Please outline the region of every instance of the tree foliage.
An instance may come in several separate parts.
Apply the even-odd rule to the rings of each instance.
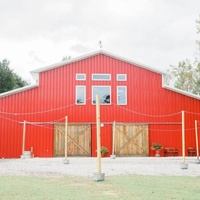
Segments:
[[[182,90],[189,92],[193,92],[195,86],[194,73],[195,69],[194,71],[192,64],[187,58],[186,60],[179,62],[177,66],[175,65],[171,65],[169,69],[167,70],[169,73],[169,80],[173,80],[174,82],[174,87],[175,87]]]
[[[0,93],[6,92],[12,90],[12,89],[16,89],[22,87],[29,84],[28,83],[28,82],[24,80],[18,75],[12,71],[9,67],[10,62],[6,59],[5,59],[1,61],[0,62]]]
[[[198,50],[196,54],[196,56],[193,63],[191,63],[191,61],[187,59],[179,62],[178,65],[171,65],[169,69],[167,71],[169,75],[166,80],[168,80],[167,81],[169,85],[169,81],[173,82],[174,87],[175,87],[182,90],[196,94],[200,94],[200,40],[197,40],[196,42],[198,46]],[[198,37],[200,34],[200,19],[198,20],[196,20],[197,31]]]

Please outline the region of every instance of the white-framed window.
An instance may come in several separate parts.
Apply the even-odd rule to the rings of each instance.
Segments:
[[[125,74],[117,74],[117,81],[126,81],[127,79],[127,75]]]
[[[117,104],[120,105],[127,105],[127,87],[125,86],[117,86]]]
[[[76,86],[76,104],[81,105],[87,104],[86,103],[86,86]]]
[[[111,74],[92,74],[92,80],[96,80],[105,81],[110,81],[111,79]]]
[[[86,74],[80,73],[81,74],[76,74],[76,80],[86,80]]]
[[[92,86],[92,104],[96,104],[96,95],[99,95],[100,103],[101,104],[106,105],[110,105],[111,103],[111,86]]]

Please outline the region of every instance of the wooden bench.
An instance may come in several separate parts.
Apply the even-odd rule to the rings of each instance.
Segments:
[[[164,148],[164,156],[178,156],[178,149],[171,147],[166,147],[168,148]]]
[[[196,149],[192,148],[193,147],[188,147],[188,156],[196,156]]]

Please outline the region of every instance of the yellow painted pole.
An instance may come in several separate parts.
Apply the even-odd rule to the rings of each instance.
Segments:
[[[197,124],[197,120],[195,120],[195,131],[196,145],[197,159],[199,159],[199,153],[198,140],[198,131]]]
[[[185,163],[185,120],[184,111],[182,111],[182,149],[183,163]]]
[[[68,135],[67,131],[68,129],[68,118],[66,115],[65,120],[65,160],[67,160],[67,156],[68,152],[67,149],[68,151],[68,137],[67,139]]]
[[[22,155],[24,155],[25,148],[25,144],[26,130],[26,122],[24,119],[23,127],[23,131],[22,144]]]
[[[97,142],[97,172],[100,173],[101,173],[101,143],[100,128],[100,106],[99,95],[96,95],[96,124],[97,128],[96,126]]]

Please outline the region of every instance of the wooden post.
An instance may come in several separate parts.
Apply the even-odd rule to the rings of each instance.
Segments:
[[[112,144],[112,155],[114,155],[115,139],[115,132],[116,124],[114,120],[113,127],[113,134],[112,141],[113,139]]]
[[[197,159],[199,159],[199,154],[198,141],[198,131],[197,124],[197,120],[195,120],[195,133],[196,143],[196,147]]]
[[[23,127],[23,131],[22,144],[22,157],[24,155],[25,147],[25,143],[26,129],[26,122],[24,119]]]
[[[96,95],[96,122],[97,126],[96,124],[97,128],[96,126],[97,142],[97,171],[100,175],[101,171],[101,143],[100,128],[100,106],[99,95]]]
[[[68,118],[66,115],[65,120],[65,160],[67,160],[67,156],[68,150],[67,152],[68,148],[68,137],[67,139],[68,135],[67,131],[68,129]]]
[[[104,181],[105,177],[105,173],[101,173],[101,142],[100,125],[100,104],[99,95],[96,95],[96,127],[97,143],[97,173],[94,173],[94,175],[93,180],[96,181]]]
[[[185,122],[184,111],[182,111],[182,150],[183,162],[185,165]]]
[[[183,161],[180,165],[182,170],[183,169],[188,169],[188,164],[185,163],[185,114],[183,110],[182,113],[182,151]]]

